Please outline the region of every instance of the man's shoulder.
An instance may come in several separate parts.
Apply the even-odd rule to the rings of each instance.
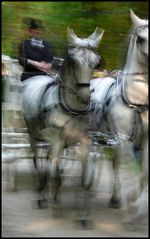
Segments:
[[[45,40],[43,40],[43,44],[46,46],[51,46],[52,45],[49,41]]]
[[[26,40],[23,40],[22,44],[29,44],[30,42],[30,40],[28,39],[24,39]]]

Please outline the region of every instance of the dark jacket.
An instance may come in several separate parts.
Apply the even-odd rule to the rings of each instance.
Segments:
[[[44,72],[37,69],[33,66],[32,65],[27,63],[27,61],[28,59],[38,61],[40,62],[43,61],[50,63],[52,62],[53,57],[52,48],[48,42],[44,40],[40,40],[33,39],[29,40],[26,40],[21,43],[19,50],[19,63],[23,66],[24,70],[23,77],[22,75],[21,81],[23,81],[25,79],[35,75],[41,75],[45,74]]]

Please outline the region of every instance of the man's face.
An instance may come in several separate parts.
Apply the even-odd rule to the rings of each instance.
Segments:
[[[30,36],[37,38],[40,38],[42,33],[42,31],[38,29],[29,29],[28,31]]]

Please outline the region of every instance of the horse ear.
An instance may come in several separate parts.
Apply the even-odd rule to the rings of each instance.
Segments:
[[[95,39],[99,30],[99,28],[97,26],[95,30],[88,38],[92,40],[96,40]]]
[[[75,34],[72,28],[71,30],[68,26],[67,30],[67,34],[69,42],[73,42],[78,38]]]
[[[140,26],[143,26],[145,24],[145,20],[140,19],[138,16],[137,17],[131,8],[130,10],[130,16],[133,26],[136,28]]]
[[[104,30],[99,33],[97,35],[94,41],[95,41],[96,46],[98,47],[98,45],[100,42],[103,36],[104,32]]]
[[[95,41],[101,34],[101,39],[102,37],[102,36],[104,32],[105,31],[101,31],[97,26],[95,30],[95,31],[87,38]]]

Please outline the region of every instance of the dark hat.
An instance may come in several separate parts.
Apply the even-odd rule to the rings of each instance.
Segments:
[[[33,19],[30,20],[29,28],[32,29],[42,29],[42,26],[41,21]]]
[[[27,27],[25,28],[31,29],[44,30],[45,28],[42,23],[42,20],[31,18],[24,18],[23,20],[23,24]]]
[[[42,23],[42,21],[38,19],[26,18],[22,20],[24,21],[23,22],[27,27],[29,29],[39,29],[43,30],[44,29]]]

